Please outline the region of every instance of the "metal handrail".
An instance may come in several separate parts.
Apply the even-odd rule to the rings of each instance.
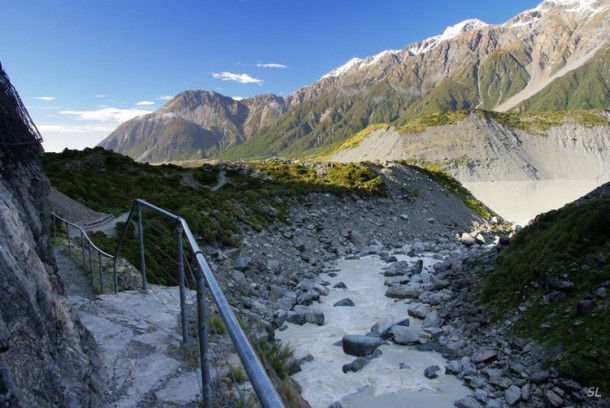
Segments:
[[[84,228],[63,218],[51,210],[50,215],[66,225],[66,232],[68,239],[68,245],[69,257],[71,248],[70,242],[70,232],[68,226],[71,226],[80,231],[83,267],[86,271],[85,252],[85,241],[88,245],[89,259],[89,265],[92,278],[92,285],[93,283],[93,264],[91,252],[92,249],[98,253],[99,265],[100,291],[103,294],[103,271],[101,259],[102,256],[111,259],[113,262],[113,275],[115,278],[115,294],[117,290],[116,284],[117,266],[116,260],[114,256],[105,252],[95,245],[88,236]],[[57,239],[55,226],[55,222],[53,222],[53,231],[55,243],[57,247]]]
[[[228,302],[209,267],[199,246],[186,221],[181,217],[140,199],[136,199],[128,216],[125,227],[117,245],[115,260],[118,259],[119,252],[133,213],[138,212],[138,223],[140,239],[141,267],[143,288],[146,288],[146,272],[142,241],[142,227],[141,206],[146,207],[177,222],[195,256],[199,267],[196,271],[197,277],[197,289],[200,353],[202,376],[204,387],[204,407],[211,407],[211,389],[208,365],[207,328],[207,321],[204,290],[206,282],[222,319],[255,391],[263,407],[268,408],[285,407],[265,369],[240,326]],[[117,278],[115,268],[115,283]],[[179,239],[183,239],[180,234]]]

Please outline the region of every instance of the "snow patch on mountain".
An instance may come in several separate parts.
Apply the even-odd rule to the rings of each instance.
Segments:
[[[419,55],[434,48],[443,42],[451,39],[463,33],[476,29],[482,28],[488,25],[488,24],[478,19],[468,19],[455,25],[447,27],[442,34],[428,38],[420,42],[416,42],[413,46],[409,47],[408,50],[411,56]],[[352,58],[345,64],[325,74],[321,79],[334,77],[338,77],[353,69],[358,69],[367,67],[373,65],[387,55],[398,55],[404,50],[385,50],[373,56],[363,59],[356,57]]]
[[[454,38],[463,33],[488,26],[488,24],[478,19],[468,19],[454,25],[447,27],[443,33],[439,35],[427,38],[425,41],[419,42],[408,48],[411,55],[415,56],[429,51],[435,48],[443,42]]]
[[[607,8],[608,6],[607,2],[599,0],[545,0],[534,10],[543,10],[556,7],[561,7],[563,12],[579,13],[592,12],[596,12],[604,8]],[[605,6],[601,4],[606,3]]]

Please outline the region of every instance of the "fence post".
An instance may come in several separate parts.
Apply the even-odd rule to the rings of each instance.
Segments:
[[[91,278],[91,287],[94,288],[94,275],[92,259],[91,246],[91,242],[89,242],[88,247],[89,262]]]
[[[68,253],[70,259],[71,257],[71,242],[69,230],[69,224],[67,223],[65,223],[66,228],[66,232],[68,243]]]
[[[141,206],[138,202],[138,225],[139,237],[140,259],[140,266],[142,278],[142,289],[147,291],[146,272],[146,268],[144,248],[144,240],[142,218]]]
[[[209,356],[207,318],[207,305],[205,297],[205,280],[203,274],[200,270],[196,270],[197,280],[197,295],[198,317],[198,329],[200,353],[200,361],[202,377],[203,399],[203,404],[204,408],[212,408],[211,391],[211,380],[209,370]]]
[[[181,224],[178,224],[176,229],[177,233],[177,262],[179,277],[179,284],[180,302],[181,316],[182,330],[183,344],[186,344],[188,341],[187,318],[186,314],[186,310],[185,277],[184,264],[183,243],[182,238],[183,230]]]
[[[85,244],[84,233],[81,229],[81,240],[82,258],[82,264],[83,270],[86,270],[85,251]]]
[[[102,260],[102,256],[100,252],[98,252],[99,265],[99,269],[100,287],[100,294],[104,294],[103,274]]]
[[[113,278],[114,294],[116,295],[118,292],[118,283],[117,270],[116,261],[115,263],[113,259]]]

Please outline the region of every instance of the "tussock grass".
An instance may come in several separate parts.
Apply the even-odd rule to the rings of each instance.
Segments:
[[[494,271],[485,277],[480,299],[500,318],[508,308],[514,308],[525,302],[531,302],[532,306],[523,313],[515,328],[518,334],[554,346],[560,346],[561,352],[551,360],[557,364],[562,375],[576,379],[584,386],[599,386],[604,394],[610,392],[610,319],[607,300],[597,299],[599,308],[589,315],[578,314],[577,305],[580,299],[604,282],[610,280],[610,262],[601,264],[593,260],[600,254],[610,261],[610,196],[604,196],[580,205],[572,205],[540,215],[532,223],[519,233],[506,251],[499,257]],[[550,291],[546,286],[547,277],[554,277],[574,283],[576,288],[563,299],[555,302],[544,302],[544,295]]]

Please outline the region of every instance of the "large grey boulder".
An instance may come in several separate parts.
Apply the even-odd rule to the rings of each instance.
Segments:
[[[394,342],[398,344],[407,345],[420,344],[420,336],[419,332],[415,329],[410,327],[400,326],[393,326],[390,332]]]
[[[406,285],[398,284],[393,285],[386,291],[385,296],[391,298],[399,299],[416,298],[424,291],[421,285],[412,283]]]
[[[361,250],[365,248],[369,244],[369,240],[366,236],[359,232],[355,230],[352,230],[350,234],[350,239],[351,241],[358,250]]]
[[[300,305],[295,306],[293,311],[289,312],[286,318],[286,321],[299,325],[303,325],[309,323],[321,326],[324,324],[324,316],[323,312],[313,308]]]
[[[435,309],[427,314],[426,315],[422,324],[422,328],[437,328],[441,326],[442,320],[439,316],[438,312]]]
[[[380,336],[386,338],[391,330],[395,326],[402,326],[409,327],[409,319],[404,317],[396,316],[397,317],[387,318],[382,320],[374,324],[371,328],[370,333],[376,335]]]
[[[365,335],[344,335],[342,342],[343,351],[347,354],[359,357],[364,357],[371,354],[380,346],[387,343],[381,338],[382,337]]]
[[[429,304],[424,303],[412,302],[408,307],[408,315],[419,319],[425,319],[426,315],[431,312],[431,308]]]
[[[458,408],[483,408],[483,406],[474,396],[470,395],[460,400],[454,402],[454,406]]]
[[[505,392],[505,398],[506,402],[509,406],[513,406],[517,404],[521,397],[521,391],[519,387],[515,385],[511,385]]]

